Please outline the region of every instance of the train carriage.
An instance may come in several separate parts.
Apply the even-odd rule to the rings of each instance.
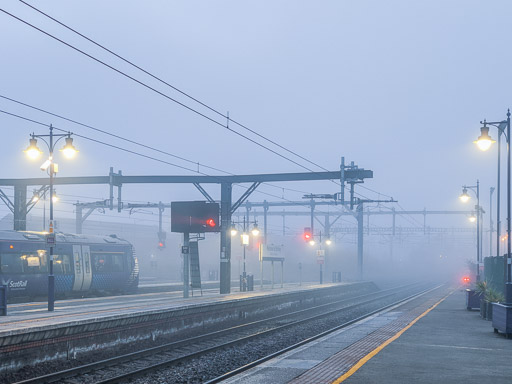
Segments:
[[[82,295],[93,292],[118,292],[127,293],[137,290],[139,276],[138,263],[135,255],[133,246],[128,242],[113,235],[107,236],[77,235],[73,234],[57,233],[53,252],[55,283],[55,291],[57,295],[73,294]],[[8,297],[22,296],[27,297],[44,296],[48,289],[49,257],[49,248],[43,233],[33,232],[0,231],[0,273],[1,283],[8,286]]]

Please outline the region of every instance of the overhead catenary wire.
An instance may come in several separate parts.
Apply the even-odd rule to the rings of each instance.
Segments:
[[[30,23],[20,18],[5,10],[0,8],[0,11],[17,20],[46,35],[67,46],[80,53],[101,64],[123,76],[164,97],[169,100],[174,102],[192,112],[208,120],[213,123],[226,129],[235,134],[280,157],[293,163],[298,166],[314,173],[315,171],[280,153],[235,130],[224,124],[189,106],[183,103],[147,84],[97,58],[74,46]]]
[[[196,170],[185,167],[163,160],[134,151],[115,145],[99,140],[75,133],[73,133],[74,136],[82,138],[86,140],[110,147],[123,151],[152,160],[160,162],[169,165],[176,166],[183,169],[206,176],[216,177]],[[49,125],[33,119],[16,114],[0,109],[0,113],[2,113],[36,124],[48,127]],[[292,201],[283,197],[273,194],[266,192],[256,190],[255,192],[273,197],[288,202],[292,202]],[[63,132],[68,132],[70,131],[54,126],[53,127],[55,130]],[[248,187],[240,186],[241,188],[248,189]],[[303,206],[308,206],[305,202]]]
[[[214,167],[176,155],[167,151],[164,151],[159,149],[112,133],[101,129],[55,113],[26,103],[0,94],[0,98],[13,102],[26,107],[58,118],[70,122],[106,135],[111,136],[116,138],[147,149],[155,151],[159,153],[173,157],[189,163],[220,172],[229,175],[234,175],[233,173]],[[278,186],[270,183],[262,183],[265,185],[272,187],[305,194],[310,193],[307,192],[285,187]],[[195,169],[193,171],[197,173],[201,173]]]
[[[158,81],[190,99],[211,111],[257,136],[290,153],[305,161],[322,169],[328,171],[327,169],[316,163],[272,140],[241,123],[231,118],[227,115],[201,101],[173,85],[136,64],[101,44],[74,29],[30,4],[22,0],[18,0],[22,3],[69,30],[104,50],[137,69]]]
[[[311,172],[315,171],[285,156],[250,138],[230,128],[228,123],[225,125],[221,123],[161,92],[139,80],[98,59],[91,55],[24,20],[0,8],[1,11],[23,23],[58,41],[82,54],[103,65],[147,88],[189,110],[217,124],[267,150]],[[20,0],[21,2],[77,34],[133,66],[160,81],[204,106],[230,121],[260,137],[306,161],[326,171],[327,169],[298,154],[254,131],[242,124],[231,119],[226,115],[210,107],[196,99],[131,62],[66,25],[36,8]],[[333,180],[329,180],[334,184],[341,185],[340,183]],[[358,195],[364,198],[369,199],[360,193],[354,192]]]

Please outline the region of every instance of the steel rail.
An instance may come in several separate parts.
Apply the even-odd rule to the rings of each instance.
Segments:
[[[299,324],[319,318],[328,316],[334,313],[367,304],[380,299],[394,295],[398,290],[419,285],[415,283],[391,288],[323,304],[296,311],[235,326],[182,340],[169,343],[92,363],[37,377],[16,382],[15,384],[30,384],[55,382],[59,380],[72,378],[84,374],[94,374],[95,371],[133,361],[140,358],[153,355],[157,353],[167,351],[185,346],[189,346],[193,343],[197,344],[213,338],[228,335],[232,336],[233,332],[239,332],[261,325],[267,325],[271,321],[277,321],[281,319],[299,315],[327,307],[332,307],[333,304],[341,304],[371,296],[379,295],[368,300],[345,306],[310,317],[285,324],[226,342],[182,356],[168,360],[97,382],[96,384],[116,383],[162,367],[176,364],[215,350],[221,349],[231,345],[239,343]]]
[[[393,303],[380,308],[369,313],[335,327],[309,338],[271,354],[257,360],[237,369],[203,383],[204,384],[214,384],[244,372],[261,364],[285,353],[319,339],[341,329],[365,319],[378,313],[416,298],[441,287],[443,285],[440,285],[433,288],[429,289],[423,291],[405,298]]]

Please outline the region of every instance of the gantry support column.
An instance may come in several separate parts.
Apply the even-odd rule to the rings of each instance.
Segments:
[[[221,216],[220,249],[220,293],[223,294],[230,293],[231,277],[231,237],[229,229],[231,224],[232,193],[232,183],[221,183]]]
[[[26,202],[27,196],[27,185],[14,185],[14,210],[13,214],[14,218],[14,230],[19,231],[25,231],[27,225],[26,221],[27,213],[27,206]]]
[[[357,272],[358,280],[363,280],[363,229],[364,231],[363,224],[363,203],[359,203],[356,208],[357,212],[358,235],[357,248]]]

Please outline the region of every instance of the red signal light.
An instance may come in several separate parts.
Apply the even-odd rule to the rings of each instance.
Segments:
[[[462,278],[462,282],[465,284],[469,284],[470,280],[470,277],[469,276],[465,276]]]
[[[161,248],[165,247],[164,246],[163,242],[159,242],[158,246]]]
[[[311,228],[307,227],[305,229],[304,227],[303,238],[306,242],[308,242],[313,239],[312,238]]]
[[[216,226],[216,223],[214,219],[212,218],[210,218],[206,220],[206,224],[210,227],[212,227],[212,228]]]

